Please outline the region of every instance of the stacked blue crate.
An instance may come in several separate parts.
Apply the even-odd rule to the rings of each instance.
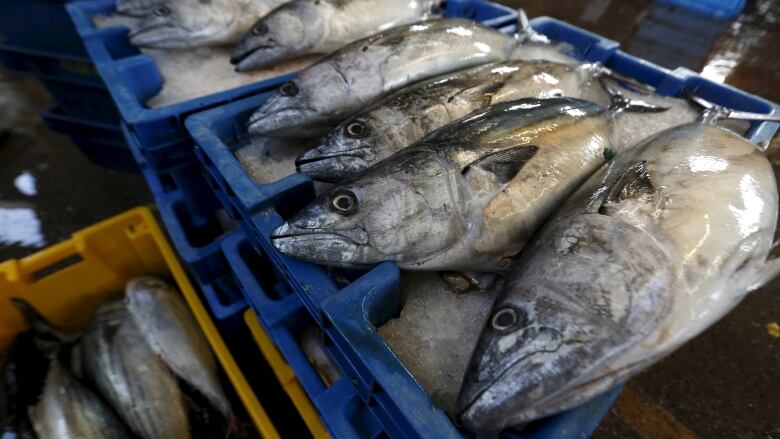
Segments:
[[[57,104],[56,108],[45,111],[41,116],[52,130],[68,135],[89,159],[101,166],[124,171],[135,171],[135,165],[118,128],[119,115],[106,88],[88,56],[84,45],[65,8],[66,0],[2,0],[0,5],[0,63],[9,70],[37,77]],[[34,20],[24,20],[19,17],[34,17]],[[94,139],[93,134],[98,134],[99,140]]]
[[[314,192],[311,180],[305,175],[295,174],[269,184],[257,183],[240,165],[233,153],[245,137],[244,123],[251,112],[269,97],[268,91],[187,118],[186,126],[197,145],[196,154],[205,169],[209,183],[229,215],[238,222],[255,251],[273,266],[276,280],[284,282],[284,288],[294,292],[319,326],[332,358],[355,385],[363,403],[368,406],[385,433],[392,437],[459,437],[461,433],[429,397],[378,335],[376,328],[397,315],[400,305],[398,289],[399,271],[393,263],[383,263],[365,272],[333,272],[316,265],[282,255],[272,247],[269,237],[271,231],[312,199]],[[751,112],[778,113],[778,107],[772,103],[727,86],[709,81],[684,68],[671,71],[620,51],[617,43],[553,19],[543,17],[531,21],[534,28],[553,40],[567,42],[573,46],[577,56],[586,61],[600,61],[612,70],[654,87],[661,94],[675,96],[694,95],[723,106]],[[617,394],[615,390],[575,409],[534,423],[520,432],[506,432],[507,437],[546,438],[586,437],[593,431]],[[267,301],[266,292],[256,289],[245,290],[249,303],[259,315],[276,315],[275,306]],[[752,123],[746,137],[756,143],[766,141],[776,132],[777,123]]]

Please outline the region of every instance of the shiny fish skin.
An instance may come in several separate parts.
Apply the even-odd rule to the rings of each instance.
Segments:
[[[343,122],[326,136],[320,145],[304,153],[298,160],[299,170],[318,180],[336,182],[355,174],[419,140],[429,133],[477,110],[498,103],[526,97],[546,98],[559,96],[576,97],[586,96],[600,103],[609,104],[609,97],[595,78],[605,72],[601,66],[592,64],[574,65],[543,61],[518,61],[491,63],[432,78],[412,85],[394,93],[374,106],[362,111]]]
[[[280,87],[248,120],[248,129],[252,134],[294,137],[307,137],[325,134],[329,128],[350,114],[376,101],[391,92],[411,83],[445,73],[489,62],[529,56],[561,57],[560,48],[550,45],[530,43],[500,33],[470,20],[458,19],[435,19],[391,29],[349,44],[300,72],[295,78]],[[532,44],[536,50],[525,50]]]
[[[97,312],[90,327],[83,337],[82,348],[86,373],[93,383],[135,434],[145,439],[172,438],[190,438],[190,432],[186,406],[175,376],[170,370],[147,345],[144,338],[130,316],[122,299],[104,304]]]
[[[207,1],[195,0],[128,0],[117,3],[117,12],[136,17],[140,20],[134,25],[129,34],[130,43],[138,47],[164,49],[184,49],[231,44],[238,42],[242,36],[253,24],[258,19],[286,1],[284,0],[211,0]]]
[[[614,159],[592,176],[566,203],[535,238],[518,263],[519,269],[497,298],[466,375],[458,405],[464,425],[477,432],[488,432],[537,419],[574,406],[616,385],[675,350],[726,314],[751,290],[771,279],[780,271],[778,259],[767,261],[777,221],[778,194],[774,174],[768,161],[751,143],[723,128],[697,122],[666,130]]]
[[[126,288],[126,301],[129,312],[149,346],[172,370],[180,378],[202,393],[226,419],[233,420],[233,415],[228,401],[223,391],[219,380],[216,360],[205,337],[186,304],[172,286],[157,278],[148,276],[131,279]]]
[[[30,410],[30,416],[36,433],[40,439],[122,439],[131,437],[122,423],[106,404],[96,395],[82,384],[55,359],[50,365],[44,389],[38,404]]]
[[[503,272],[549,213],[604,161],[604,150],[611,148],[612,112],[591,102],[569,98],[521,99],[488,107],[430,134],[423,140],[336,186],[272,233],[273,244],[282,252],[297,257],[335,266],[362,266],[392,259],[403,269]],[[339,210],[353,201],[351,212]]]
[[[243,71],[269,67],[279,62],[310,54],[328,54],[354,41],[391,28],[429,18],[438,12],[440,0],[426,0],[409,2],[409,0],[294,0],[275,9],[252,26],[235,48],[231,57],[231,63],[236,65],[236,71]]]

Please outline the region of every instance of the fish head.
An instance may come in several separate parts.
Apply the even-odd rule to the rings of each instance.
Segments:
[[[296,164],[299,171],[321,181],[336,182],[357,174],[390,155],[393,151],[385,145],[408,145],[400,132],[405,130],[405,119],[394,117],[392,110],[382,107],[353,116],[328,133],[317,147],[308,150],[298,157]]]
[[[605,328],[598,320],[586,315],[574,304],[542,285],[511,285],[513,293],[500,298],[495,304],[480,337],[465,375],[457,403],[460,421],[473,431],[496,431],[510,425],[519,425],[534,418],[528,413],[543,400],[567,385],[581,369],[582,365],[595,363],[602,351],[597,345]]]
[[[281,85],[267,101],[251,115],[247,123],[247,128],[250,133],[262,136],[314,137],[325,133],[333,122],[344,116],[345,108],[350,109],[346,100],[349,89],[343,77],[330,62],[319,62],[306,69],[293,79]]]
[[[324,33],[324,23],[314,2],[291,2],[281,6],[256,22],[252,27],[243,37],[232,52],[230,61],[238,72],[270,67],[277,63],[307,54],[309,49],[315,46]]]
[[[136,46],[149,48],[168,49],[192,48],[213,45],[229,43],[234,27],[237,23],[240,12],[237,4],[224,0],[179,0],[177,1],[160,1],[153,3],[149,3],[137,10],[140,20],[129,35],[130,42]]]
[[[375,165],[359,175],[340,184],[316,200],[272,233],[273,245],[285,254],[333,266],[358,267],[391,260],[404,264],[418,263],[444,251],[462,234],[463,227],[452,227],[458,218],[457,197],[452,189],[449,164],[443,160],[438,160],[426,151],[411,151]]]
[[[115,7],[116,12],[122,15],[137,17],[142,17],[147,14],[152,12],[154,8],[169,2],[172,0],[117,0]]]

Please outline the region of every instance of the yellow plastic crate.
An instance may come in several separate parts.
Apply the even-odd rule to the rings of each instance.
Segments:
[[[126,282],[132,277],[148,274],[172,277],[204,332],[212,348],[260,434],[265,438],[276,439],[280,436],[232,356],[149,209],[143,207],[134,209],[77,232],[70,239],[19,260],[9,260],[0,264],[0,350],[9,345],[17,334],[27,329],[26,321],[7,298],[20,297],[30,303],[54,324],[64,329],[77,331],[85,327],[96,309],[108,294],[124,290]]]
[[[317,412],[298,381],[294,372],[286,362],[268,335],[252,309],[244,312],[244,320],[263,355],[304,421],[312,435],[316,439],[331,438],[321,421]]]

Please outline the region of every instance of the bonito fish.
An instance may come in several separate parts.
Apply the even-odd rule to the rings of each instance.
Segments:
[[[237,43],[256,21],[276,7],[286,2],[285,0],[121,0],[117,3],[116,10],[121,14],[131,16],[140,19],[132,27],[129,37],[131,43],[138,47],[165,49],[184,49],[231,44]]]
[[[748,293],[780,272],[779,260],[767,261],[777,220],[778,194],[772,167],[756,147],[731,131],[706,123],[693,123],[669,129],[641,143],[602,167],[564,205],[526,249],[513,276],[498,297],[467,371],[458,405],[464,425],[478,432],[498,431],[505,426],[521,424],[574,406],[624,381],[696,336],[733,308]]]
[[[174,372],[178,376],[203,394],[226,419],[232,419],[233,415],[230,406],[219,381],[216,360],[204,335],[181,296],[170,285],[158,278],[149,276],[132,279],[126,287],[126,301],[129,312],[150,347]]]
[[[511,59],[548,59],[565,62],[574,62],[558,46],[530,41],[524,37],[512,37],[466,19],[435,19],[395,28],[349,44],[300,72],[293,80],[282,85],[248,120],[248,129],[252,134],[294,137],[305,137],[325,134],[330,127],[361,108],[374,103],[387,94],[411,83],[445,73],[489,62]]]
[[[297,257],[335,266],[358,266],[391,260],[406,269],[500,272],[509,267],[526,242],[557,205],[609,157],[616,153],[611,136],[613,116],[618,107],[608,109],[588,101],[570,98],[536,99],[532,97],[491,106],[432,133],[423,140],[336,186],[272,233],[273,244],[282,252]]]
[[[393,27],[425,19],[439,13],[441,0],[423,0],[419,1],[399,0],[294,0],[277,8],[256,22],[235,48],[231,57],[231,63],[236,65],[237,72],[267,67],[279,62],[310,54],[328,54],[354,41]]]
[[[546,98],[553,97],[586,97],[604,103],[609,103],[609,97],[596,79],[607,71],[599,65],[593,64],[570,65],[546,61],[522,61],[518,60],[491,63],[432,78],[402,89],[373,106],[349,118],[328,134],[320,145],[305,152],[297,161],[298,169],[318,180],[336,182],[359,172],[416,142],[429,133],[475,111],[497,103],[528,97]]]
[[[86,438],[95,439],[122,439],[131,437],[122,423],[106,404],[95,394],[80,382],[55,358],[50,363],[43,392],[37,405],[30,410],[30,418],[36,433],[39,439],[82,439]]]
[[[146,439],[165,438],[190,438],[190,428],[184,399],[174,374],[147,344],[142,334],[127,311],[124,301],[118,300],[103,304],[98,310],[89,329],[84,335],[82,341],[82,352],[86,374],[101,393],[136,435]]]

